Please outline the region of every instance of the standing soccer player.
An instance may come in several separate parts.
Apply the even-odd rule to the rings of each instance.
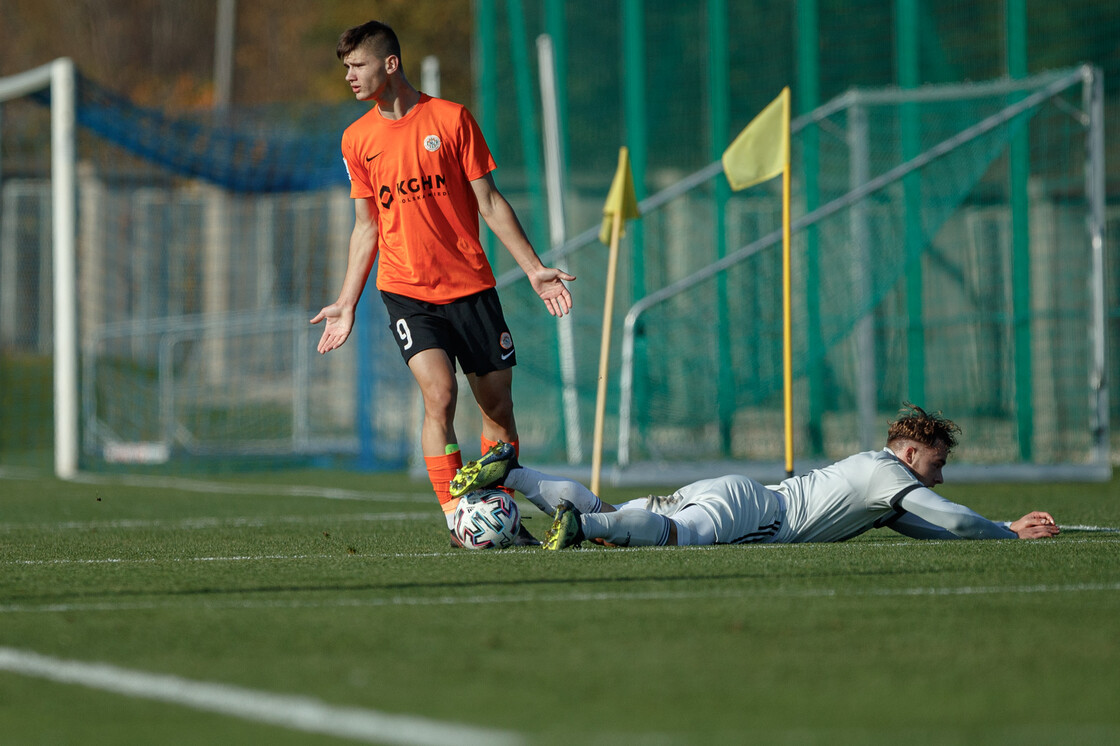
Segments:
[[[391,330],[423,396],[424,410],[421,444],[429,477],[450,527],[457,499],[450,496],[448,484],[463,462],[453,424],[458,388],[455,361],[466,376],[482,415],[481,447],[484,453],[497,442],[518,443],[511,389],[515,347],[498,299],[493,273],[479,239],[479,214],[517,262],[552,315],[561,317],[571,309],[573,299],[564,283],[575,277],[541,263],[512,209],[493,183],[494,161],[478,125],[465,107],[418,92],[404,76],[398,37],[388,25],[371,21],[343,32],[336,50],[356,99],[375,103],[369,112],[345,130],[341,143],[356,213],[343,285],[338,299],[311,319],[311,323],[327,322],[317,348],[321,355],[344,344],[353,327],[355,309],[376,258],[380,255],[376,283],[389,314]]]

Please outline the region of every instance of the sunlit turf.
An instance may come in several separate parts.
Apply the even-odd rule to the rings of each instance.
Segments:
[[[259,691],[305,696],[328,704],[506,730],[530,743],[1012,743],[1110,743],[1120,740],[1120,532],[1101,530],[1120,528],[1120,484],[962,485],[942,488],[943,494],[1000,520],[1043,508],[1074,529],[1049,542],[915,542],[883,530],[840,545],[491,552],[453,551],[427,486],[401,475],[305,473],[227,479],[228,488],[210,492],[108,483],[64,483],[49,479],[0,480],[0,647]],[[343,740],[0,670],[0,732],[5,743],[339,743]],[[339,490],[330,498],[292,495],[280,485]],[[606,499],[620,501],[649,490],[609,490]],[[538,535],[547,527],[542,515],[526,523]]]

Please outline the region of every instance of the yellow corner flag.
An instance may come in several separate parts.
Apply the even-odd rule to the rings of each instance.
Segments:
[[[725,151],[722,157],[723,168],[733,190],[738,191],[781,175],[789,163],[790,101],[790,90],[787,85],[776,98],[748,124]]]
[[[626,220],[640,217],[627,148],[624,146],[620,148],[618,166],[603,209],[604,216],[599,236],[602,243],[609,245],[611,240],[612,225],[614,216],[619,215],[624,226]]]
[[[609,247],[603,322],[593,443],[591,489],[593,493],[599,494],[599,489],[602,458],[611,328],[620,239],[626,220],[640,217],[627,148],[621,146],[617,169],[603,211],[604,217],[600,233],[600,240]]]

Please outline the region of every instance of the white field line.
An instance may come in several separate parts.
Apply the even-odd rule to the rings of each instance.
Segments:
[[[1028,545],[1034,547],[1043,547],[1064,546],[1072,543],[1081,544],[1109,544],[1116,543],[1118,539],[1108,536],[1091,536],[1072,538],[1069,534],[1077,531],[1071,527],[1062,526],[1062,531],[1068,534],[1056,539],[1048,538],[1033,540],[1029,540]],[[863,547],[936,546],[950,544],[957,545],[971,543],[965,540],[925,540],[902,539],[895,541],[858,542],[858,546]],[[1120,534],[1120,529],[1110,528],[1085,529],[1085,533],[1114,534]],[[774,544],[760,546],[780,546]],[[856,546],[855,542],[848,546]],[[1009,539],[999,541],[1013,541]]]
[[[211,494],[230,494],[310,497],[339,500],[408,502],[420,502],[432,500],[431,492],[393,493],[300,485],[284,485],[219,482],[184,478],[135,475],[101,475],[86,473],[80,473],[69,481],[109,487],[119,485],[157,489],[170,489]],[[27,480],[49,478],[53,476],[40,470],[15,468],[0,468],[0,479]]]
[[[1106,527],[1086,525],[1060,525],[1060,527],[1063,531],[1086,532],[1115,533],[1120,533],[1120,528],[1112,527]]]
[[[409,606],[462,606],[555,603],[677,601],[713,599],[737,599],[785,598],[805,599],[828,598],[968,596],[1108,592],[1120,592],[1120,581],[1104,583],[1056,584],[992,586],[952,586],[942,587],[922,586],[899,588],[857,590],[833,588],[792,589],[748,588],[729,590],[624,592],[597,593],[577,592],[549,594],[420,597],[398,596],[371,598],[337,598],[313,601],[296,599],[219,601],[208,599],[200,603],[175,601],[106,602],[0,605],[0,614],[34,613],[112,612],[191,609],[223,610],[374,608]]]
[[[440,514],[434,510],[419,512],[380,513],[268,516],[196,517],[180,519],[125,519],[106,521],[75,521],[35,524],[0,523],[0,532],[9,532],[27,530],[60,531],[68,530],[143,529],[155,529],[178,530],[251,527],[256,528],[278,524],[317,524],[329,525],[342,522],[416,521],[425,520],[434,521]]]
[[[56,565],[147,564],[205,563],[275,561],[296,561],[310,559],[338,559],[342,555],[334,554],[316,554],[312,555],[271,555],[249,556],[225,556],[178,558],[118,558],[72,559],[21,560],[0,561],[0,566],[47,566]]]
[[[38,469],[18,467],[0,467],[0,479],[23,480],[43,479],[46,475],[44,471]]]
[[[131,475],[100,475],[81,473],[69,481],[87,484],[110,486],[119,485],[177,490],[203,493],[311,497],[339,500],[410,502],[428,501],[434,498],[431,493],[385,493],[373,491],[300,485],[260,484],[210,481],[184,478]]]
[[[307,697],[278,694],[223,684],[190,680],[171,675],[147,673],[106,664],[60,659],[0,646],[0,670],[61,683],[78,685],[131,697],[159,701],[295,730],[375,743],[410,744],[519,744],[525,740],[515,733],[386,713],[360,708],[335,706]]]

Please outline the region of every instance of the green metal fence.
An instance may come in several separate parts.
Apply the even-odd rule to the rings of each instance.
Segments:
[[[794,89],[795,115],[806,115],[851,88],[876,89],[1024,77],[1088,61],[1103,71],[1105,112],[1115,109],[1120,88],[1120,10],[1093,3],[841,2],[584,2],[479,0],[476,4],[477,113],[499,160],[498,182],[515,201],[539,247],[549,243],[542,192],[546,179],[534,148],[542,128],[535,40],[546,33],[554,47],[568,235],[597,224],[620,144],[629,147],[639,200],[711,165],[739,130],[787,83]],[[1073,256],[1087,257],[1084,121],[1086,110],[1076,91],[1054,111],[1025,116],[936,176],[945,193],[931,192],[929,172],[903,178],[892,197],[871,198],[867,211],[890,211],[891,232],[874,234],[864,251],[875,257],[888,248],[911,258],[865,311],[882,346],[905,349],[900,361],[882,359],[872,415],[884,423],[901,398],[922,402],[974,423],[973,440],[1000,429],[1000,459],[1023,463],[1089,459],[1096,416],[1086,405],[1092,375],[1087,347],[1072,351],[1038,339],[1088,338],[1063,326],[1045,293],[1086,297],[1084,267],[1049,289],[1040,284]],[[678,382],[669,398],[682,404],[678,431],[664,426],[664,444],[639,447],[635,458],[665,459],[681,447],[733,459],[774,457],[771,445],[746,447],[735,433],[754,431],[769,445],[776,403],[746,388],[743,379],[768,374],[757,349],[771,347],[773,327],[754,318],[775,311],[774,276],[740,269],[721,274],[701,295],[724,308],[692,317],[743,332],[752,323],[732,357],[681,364],[678,372],[634,374],[635,421],[656,417],[660,374]],[[637,223],[626,240],[616,325],[631,305],[775,228],[780,212],[766,193],[732,198],[720,176],[678,203]],[[853,385],[842,384],[844,365],[835,359],[851,337],[823,338],[814,318],[830,313],[818,300],[830,294],[828,262],[839,261],[827,233],[850,232],[846,225],[809,225],[797,237],[803,293],[798,341],[798,453],[801,458],[827,457],[858,443]],[[893,165],[905,162],[984,116],[972,103],[943,101],[937,104],[900,104],[893,112],[871,111],[871,141]],[[830,140],[847,138],[851,123],[822,121],[795,140],[795,201],[800,214],[810,214],[851,183],[850,164],[830,156]],[[598,341],[603,253],[591,247],[567,257],[577,275],[577,338]],[[1106,230],[1107,378],[1120,373],[1120,237]],[[1081,418],[1079,443],[1054,448],[1054,414],[1039,410],[1039,390],[1056,377],[1066,381],[1077,407],[1060,418]],[[677,355],[699,330],[683,312],[676,328],[647,323],[636,344],[637,357]],[[949,318],[930,301],[955,274],[958,291],[989,304]],[[960,334],[986,338],[992,357],[964,371],[942,366],[960,357]],[[582,410],[591,409],[596,352],[580,348]],[[555,361],[544,354],[533,371],[521,364],[535,392],[555,373]],[[717,411],[710,438],[684,423],[700,409]],[[962,261],[999,263],[965,282]],[[1105,116],[1105,148],[1115,153],[1120,129]],[[952,245],[966,235],[977,255],[967,259]],[[979,447],[965,457],[987,462],[994,457]],[[761,369],[735,373],[730,392],[727,365]],[[615,347],[611,375],[617,381],[621,348]],[[1027,93],[1008,92],[997,103],[1004,106]],[[1112,184],[1120,160],[1106,157]],[[518,321],[545,335],[530,314]],[[558,456],[564,449],[552,440],[543,450]],[[612,385],[610,411],[616,411],[618,388]],[[1053,373],[1059,354],[1066,373]],[[943,322],[961,331],[935,330]],[[1120,413],[1113,396],[1111,418]]]

